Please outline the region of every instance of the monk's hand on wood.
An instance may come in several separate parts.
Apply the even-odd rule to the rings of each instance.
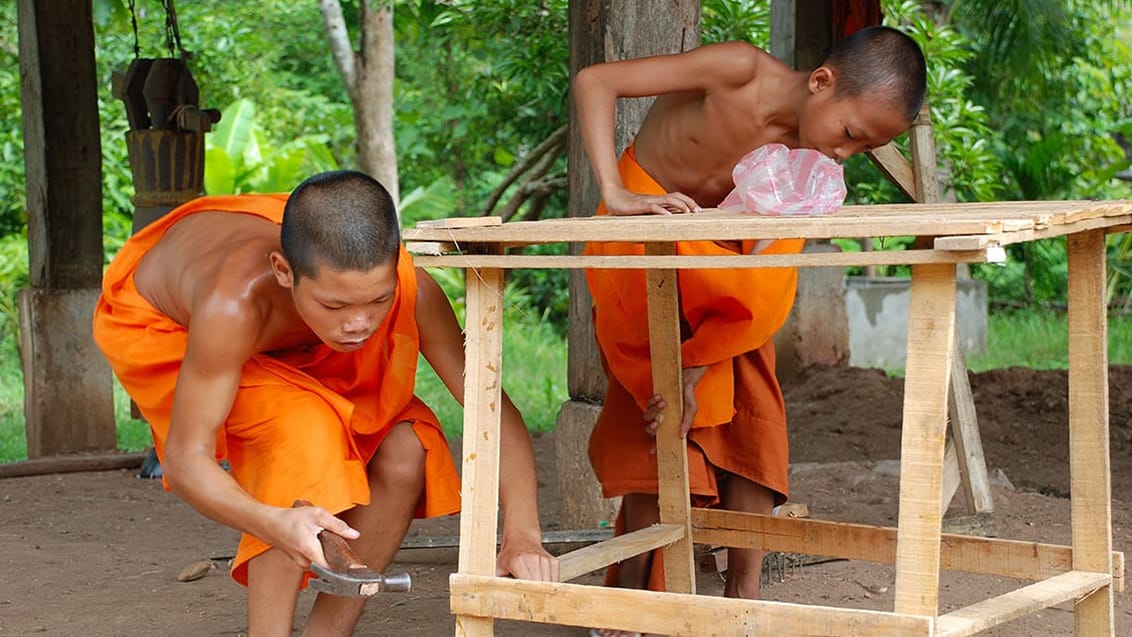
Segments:
[[[516,538],[504,535],[497,558],[496,576],[503,577],[508,575],[518,579],[555,582],[559,581],[559,567],[558,560],[543,548],[541,541],[541,533],[535,533]]]
[[[292,508],[280,509],[271,530],[272,537],[262,538],[275,548],[284,551],[298,566],[308,569],[312,562],[327,566],[321,543],[318,536],[324,530],[328,530],[348,539],[355,539],[359,537],[359,533],[345,522],[319,506],[296,506]]]
[[[622,189],[603,196],[603,200],[607,213],[611,215],[627,215],[658,214],[663,215],[700,212],[701,208],[697,205],[695,201],[683,193],[675,192],[662,195],[648,195],[635,193]]]
[[[658,394],[651,397],[642,418],[645,422],[646,433],[651,436],[655,436],[664,418],[664,411],[668,405],[661,395]]]

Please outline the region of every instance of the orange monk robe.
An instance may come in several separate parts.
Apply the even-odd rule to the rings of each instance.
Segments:
[[[380,328],[359,351],[338,353],[323,344],[289,351],[255,355],[246,363],[232,410],[217,436],[217,459],[228,458],[233,478],[256,500],[285,508],[301,497],[336,513],[371,501],[365,468],[393,424],[408,420],[426,452],[426,486],[416,513],[419,518],[445,515],[459,511],[459,481],[445,438],[434,414],[413,393],[420,341],[415,316],[417,281],[410,255],[402,249],[398,265],[399,282],[393,307]],[[188,338],[188,329],[156,310],[135,289],[133,274],[140,259],[174,223],[192,213],[212,211],[252,214],[280,224],[287,195],[244,195],[227,197],[205,197],[186,203],[145,228],[125,243],[106,272],[94,316],[94,337],[123,385],[150,424],[159,460],[168,436],[175,385]],[[271,547],[259,539],[244,533],[232,569],[233,578],[246,585],[247,561]]]
[[[785,501],[788,493],[788,450],[783,399],[775,374],[772,335],[784,323],[793,303],[797,274],[794,268],[761,268],[677,271],[682,319],[682,363],[684,367],[709,366],[696,388],[698,411],[688,436],[690,490],[698,507],[716,504],[719,499],[718,470],[744,477],[775,491],[777,504]],[[587,270],[587,280],[594,299],[595,331],[609,380],[607,395],[589,443],[589,456],[606,497],[658,491],[655,440],[645,432],[642,414],[653,392],[648,333],[647,298],[644,270]],[[637,162],[631,145],[620,159],[619,170],[626,188],[636,193],[661,194],[666,192]],[[703,241],[676,243],[678,255],[725,255],[751,251],[753,240],[736,247]],[[643,245],[620,242],[588,243],[584,253],[600,255],[644,254]],[[777,240],[759,252],[765,254],[799,253],[804,240]],[[597,214],[606,214],[603,204]],[[660,561],[654,558],[654,573]]]

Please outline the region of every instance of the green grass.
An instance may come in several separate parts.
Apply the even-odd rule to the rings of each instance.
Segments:
[[[1044,310],[1021,310],[1023,311],[993,312],[988,316],[987,351],[985,355],[971,356],[967,361],[968,368],[975,372],[1011,367],[1026,367],[1036,369],[1066,369],[1068,365],[1067,315],[1063,312]],[[1113,365],[1132,365],[1132,315],[1111,315],[1108,324],[1108,349],[1109,363]]]
[[[566,342],[548,322],[505,321],[504,336],[504,388],[522,414],[530,431],[549,431],[554,429],[558,410],[568,398],[566,371]],[[450,436],[460,435],[462,428],[462,410],[422,357],[417,374],[417,395],[435,411],[446,433]]]

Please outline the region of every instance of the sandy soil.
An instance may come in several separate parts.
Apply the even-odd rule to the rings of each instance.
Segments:
[[[227,578],[224,558],[233,551],[238,534],[201,517],[153,481],[136,479],[132,470],[5,479],[0,486],[0,635],[244,635],[244,590]],[[791,427],[793,501],[808,504],[812,517],[884,525],[895,524],[898,483],[893,470],[899,451],[902,382],[874,370],[814,368],[805,371],[786,388]],[[1070,540],[1068,488],[1066,373],[1011,369],[971,375],[987,461],[995,476],[995,532],[1001,537],[1065,544]],[[447,575],[456,568],[454,549],[403,550],[393,569],[411,572],[413,592],[373,598],[359,626],[358,635],[452,635],[454,622],[448,612]],[[836,560],[775,573],[764,589],[766,599],[886,610],[893,608],[892,567]],[[1114,550],[1132,551],[1132,367],[1113,367],[1110,378]],[[945,612],[1017,587],[1019,583],[994,577],[945,572],[941,582],[941,611]],[[1056,607],[984,633],[990,635],[1071,635],[1074,627],[1069,607]],[[553,434],[536,437],[544,527],[557,530]],[[497,622],[498,636],[583,636],[580,628]],[[457,532],[456,518],[416,523],[410,533],[416,536],[451,537]],[[1116,593],[1117,635],[1132,635],[1132,604],[1129,593]],[[203,579],[182,584],[176,577],[189,563],[212,558],[214,567]],[[719,595],[721,588],[716,573],[700,573],[699,592]],[[314,597],[304,593],[299,611],[303,616]],[[580,581],[596,584],[596,573]]]

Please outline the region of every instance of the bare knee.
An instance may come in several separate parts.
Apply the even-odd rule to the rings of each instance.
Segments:
[[[409,423],[398,423],[384,439],[369,466],[370,483],[378,483],[396,488],[400,490],[423,486],[426,453]]]

